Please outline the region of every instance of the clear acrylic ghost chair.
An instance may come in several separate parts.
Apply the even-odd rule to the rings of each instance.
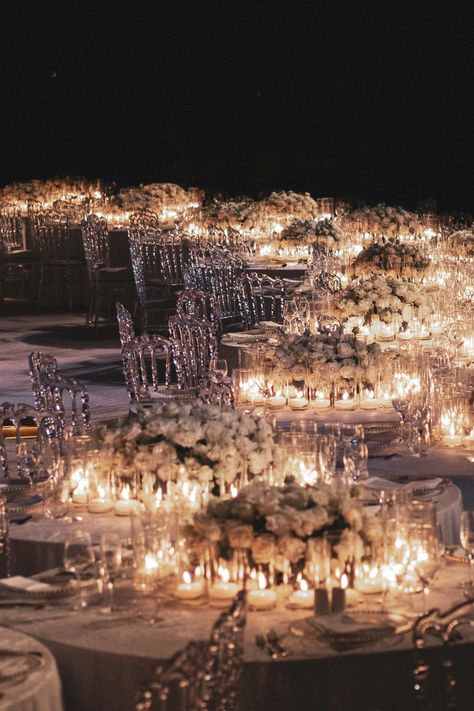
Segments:
[[[45,478],[48,473],[46,469],[52,458],[57,458],[61,450],[61,443],[56,419],[53,413],[39,410],[27,404],[13,404],[5,401],[0,407],[0,475],[5,479],[23,480],[27,483]]]
[[[115,303],[119,335],[122,349],[131,344],[136,339],[136,334],[131,314],[125,306],[119,302]]]
[[[30,375],[35,405],[37,409],[51,412],[56,418],[61,438],[67,434],[88,434],[91,430],[91,417],[88,392],[86,386],[75,379],[63,376],[59,371],[57,360],[52,354],[38,351],[30,353],[29,358]]]
[[[72,311],[72,282],[78,278],[84,261],[72,253],[73,244],[70,232],[70,220],[67,214],[51,210],[44,210],[33,215],[34,235],[40,252],[40,273],[37,299],[39,308],[42,303],[44,289],[47,284],[54,285],[56,289],[58,284],[64,286],[68,308]]]
[[[466,711],[474,708],[474,683],[472,675],[472,655],[456,655],[454,651],[455,642],[463,639],[458,628],[464,624],[472,626],[472,612],[474,608],[474,599],[470,598],[442,613],[439,609],[433,609],[416,620],[413,629],[413,644],[415,649],[413,663],[413,686],[416,708],[432,711]],[[426,649],[426,637],[428,633],[441,640],[443,646],[430,651]]]
[[[208,641],[193,641],[166,661],[158,665],[155,670],[155,679],[140,694],[139,700],[135,707],[135,711],[167,711],[178,708],[183,711],[235,711],[238,707],[238,687],[243,668],[243,637],[246,621],[246,599],[244,591],[238,593],[230,608],[222,613],[214,625]]]
[[[204,402],[208,404],[217,405],[223,407],[227,407],[234,408],[234,397],[232,388],[229,384],[222,382],[218,382],[212,379],[208,378],[200,381],[198,389],[198,397]]]
[[[252,272],[240,275],[238,282],[238,294],[242,318],[247,329],[262,321],[271,321],[278,323],[283,323],[283,307],[285,296],[285,284],[283,280]]]
[[[216,336],[212,327],[209,323],[190,318],[175,316],[170,318],[168,323],[170,335],[173,342],[173,355],[178,381],[178,387],[186,389],[197,388],[201,379],[206,376],[210,360],[217,357],[217,343]]]
[[[122,349],[123,371],[128,394],[132,403],[139,403],[153,402],[154,394],[168,388],[170,384],[172,355],[172,344],[169,340],[156,336],[143,336],[136,339]],[[159,377],[164,366],[164,376]]]
[[[214,328],[216,335],[220,329],[220,309],[218,301],[212,294],[195,289],[184,289],[179,295],[177,300],[176,309],[177,315],[185,318],[190,317],[202,321],[208,322]]]
[[[89,300],[89,310],[85,323],[97,325],[100,313],[104,311],[109,321],[111,309],[118,296],[119,298],[132,297],[133,277],[129,268],[125,266],[111,266],[109,235],[106,219],[91,213],[81,225],[83,243],[87,267],[90,293]]]
[[[11,293],[17,294],[23,298],[31,291],[31,286],[35,273],[34,268],[39,259],[39,253],[31,249],[25,249],[23,238],[23,220],[17,211],[3,210],[0,213],[0,307],[5,296]],[[14,287],[6,289],[6,285]]]

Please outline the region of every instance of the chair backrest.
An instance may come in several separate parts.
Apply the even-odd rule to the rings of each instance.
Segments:
[[[119,333],[122,349],[132,343],[136,336],[136,335],[131,314],[119,301],[115,303]]]
[[[243,261],[238,257],[234,257],[226,250],[207,250],[207,254],[194,252],[193,261],[184,272],[184,281],[185,287],[211,293],[217,300],[219,304],[222,318],[227,318],[240,316],[240,310],[237,289],[238,278],[243,272]]]
[[[201,321],[205,321],[212,325],[216,333],[220,330],[220,308],[217,298],[210,293],[204,292],[197,289],[185,289],[179,295],[177,299],[176,310],[178,316],[185,317],[190,317]]]
[[[40,254],[43,259],[68,258],[70,254],[71,248],[69,217],[66,213],[63,213],[52,210],[42,210],[33,215],[34,234],[39,247]]]
[[[183,269],[185,258],[185,244],[182,236],[179,231],[175,231],[163,234],[158,243],[159,252],[162,271],[162,277],[164,285],[169,287],[174,286],[180,286],[184,284]]]
[[[241,274],[238,280],[238,293],[241,315],[247,329],[262,321],[273,321],[277,323],[283,323],[283,308],[285,296],[285,284],[283,280],[252,272]]]
[[[122,349],[122,356],[124,377],[129,397],[132,402],[148,401],[153,399],[153,393],[164,386],[168,387],[170,383],[172,351],[172,343],[167,339],[153,335],[151,336],[143,336],[136,338]],[[159,372],[159,362],[164,363],[164,380],[160,381]]]
[[[234,408],[234,398],[232,388],[228,383],[220,382],[208,378],[200,380],[198,391],[198,397],[204,402],[208,404],[217,405],[223,407],[227,407]]]
[[[60,437],[64,436],[66,429],[75,434],[89,433],[91,429],[91,417],[88,392],[86,386],[75,379],[65,377],[60,374],[56,358],[51,353],[30,352],[29,360],[30,374],[35,405],[40,410],[49,412],[56,417]],[[65,405],[69,400],[70,404]]]
[[[179,387],[184,388],[197,388],[200,381],[208,371],[209,360],[217,356],[217,342],[215,333],[212,326],[206,322],[187,317],[174,316],[169,319],[169,330],[173,343],[173,355]]]
[[[23,248],[23,228],[22,219],[19,214],[1,211],[0,214],[0,252],[3,244],[3,249],[8,252],[12,252]]]
[[[130,228],[134,231],[138,231],[146,234],[150,232],[161,232],[161,227],[158,215],[156,212],[148,208],[142,208],[131,213],[129,219]]]
[[[243,634],[246,622],[246,599],[244,591],[238,593],[229,610],[222,613],[214,625],[208,641],[190,642],[186,647],[158,666],[155,671],[156,679],[144,689],[136,706],[136,711],[143,711],[147,709],[155,711],[168,711],[172,708],[178,708],[184,711],[193,711],[200,709],[211,711],[234,711],[238,705],[238,685],[243,667]]]
[[[474,608],[474,597],[449,609],[443,613],[438,609],[433,609],[418,618],[413,627],[412,635],[414,648],[413,673],[413,687],[416,700],[420,709],[474,709],[474,690],[471,671],[471,659],[461,676],[452,656],[452,644],[461,638],[457,628],[464,623],[471,624],[472,612]],[[426,642],[425,636],[428,631],[442,640],[443,648],[436,651],[436,655],[427,655],[423,652]]]
[[[60,439],[56,419],[51,412],[37,410],[29,404],[13,404],[5,401],[0,407],[0,472],[5,478],[30,480],[47,473],[39,469],[41,453],[48,449],[49,453],[60,454]],[[27,426],[32,427],[34,431],[26,437],[22,436],[23,428]],[[10,440],[13,447],[9,447],[8,428],[12,428],[12,436]]]
[[[163,286],[163,269],[160,248],[159,233],[145,232],[131,227],[128,232],[129,246],[132,266],[136,287],[138,297],[143,309],[147,300],[147,290],[158,289]]]
[[[81,223],[82,237],[87,267],[89,282],[92,286],[99,286],[100,280],[100,269],[106,267],[110,266],[109,236],[105,218],[92,214]]]

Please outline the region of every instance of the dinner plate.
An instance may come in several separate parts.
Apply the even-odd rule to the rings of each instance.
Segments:
[[[313,628],[316,636],[322,640],[338,646],[351,646],[361,644],[367,644],[404,633],[411,629],[413,621],[403,614],[394,612],[386,612],[379,610],[361,610],[334,614],[322,617],[312,617],[307,620],[309,626]]]
[[[17,650],[0,649],[0,682],[8,681],[20,677],[24,677],[38,670],[44,665],[45,661],[44,655],[39,651],[26,651],[24,652]]]
[[[51,600],[74,596],[78,591],[78,586],[74,575],[65,571],[59,567],[51,570],[47,571],[31,576],[31,580],[40,582],[44,582],[51,586],[45,590],[33,591],[18,587],[10,587],[3,585],[0,580],[0,593],[1,597],[6,599],[13,598],[36,601],[48,599]],[[81,586],[85,588],[95,583],[95,579],[91,576],[90,580],[81,581]]]

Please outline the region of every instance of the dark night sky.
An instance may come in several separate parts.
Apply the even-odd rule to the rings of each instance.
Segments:
[[[415,205],[419,199],[435,196],[441,208],[474,210],[471,138],[473,75],[472,26],[468,12],[472,2],[356,2],[332,0],[268,5],[255,2],[130,2],[37,2],[33,7],[19,0],[2,7],[2,42],[0,47],[1,143],[0,182],[65,174],[113,178],[125,183],[167,180],[249,193],[276,188],[306,189],[317,195],[350,195]]]

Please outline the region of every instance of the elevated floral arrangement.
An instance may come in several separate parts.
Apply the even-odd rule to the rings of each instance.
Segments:
[[[168,216],[177,216],[184,211],[192,207],[197,207],[202,203],[203,197],[203,193],[195,188],[186,189],[175,184],[169,183],[153,183],[146,185],[142,184],[137,187],[125,188],[119,191],[112,201],[115,206],[119,208],[130,212],[140,209],[147,208],[162,213],[172,213]]]
[[[231,483],[246,463],[250,475],[261,475],[274,460],[274,444],[271,426],[264,419],[252,414],[245,414],[194,400],[190,401],[175,401],[157,404],[148,408],[138,407],[136,413],[124,421],[119,421],[115,427],[105,426],[98,430],[99,442],[104,456],[109,456],[111,465],[124,475],[139,471],[154,473],[163,481],[176,480],[184,466],[187,476],[202,482],[214,480]]]
[[[342,291],[340,298],[335,304],[335,314],[345,325],[345,330],[351,331],[358,328],[362,325],[372,325],[378,321],[384,324],[398,324],[405,327],[416,317],[422,324],[429,319],[432,311],[432,300],[422,287],[397,278],[374,275],[367,279],[356,279],[348,283]]]
[[[402,235],[415,235],[419,228],[418,216],[398,206],[388,206],[382,203],[380,203],[371,207],[367,206],[351,212],[344,220],[347,227],[352,232],[367,232],[372,234],[381,235],[388,237],[396,237]]]
[[[430,259],[424,255],[416,245],[406,242],[402,242],[396,238],[383,239],[376,241],[359,253],[352,265],[354,273],[360,276],[370,275],[372,273],[382,273],[398,277],[411,277],[426,271],[431,263]]]
[[[231,227],[245,234],[248,234],[257,228],[256,219],[256,201],[249,197],[242,197],[231,200],[212,202],[204,206],[202,213],[203,222],[207,224],[213,224],[221,228]]]
[[[474,258],[474,230],[465,229],[463,230],[458,230],[450,235],[451,253],[456,257]]]
[[[287,224],[296,220],[305,221],[311,220],[318,215],[318,206],[316,202],[309,193],[300,194],[290,190],[291,191],[284,191],[274,192],[257,203],[258,216],[260,220],[266,220],[269,222],[279,222],[283,225]]]
[[[341,327],[333,331],[313,334],[307,333],[302,335],[286,334],[277,346],[267,347],[264,352],[264,366],[271,371],[271,377],[274,385],[284,386],[288,381],[304,381],[313,387],[322,382],[327,384],[348,381],[355,383],[358,379],[375,380],[374,356],[379,352],[379,346],[374,343],[369,344],[352,333],[344,333]]]
[[[281,487],[271,486],[264,482],[256,481],[241,490],[234,499],[211,499],[206,511],[195,515],[194,523],[186,528],[186,538],[190,548],[200,554],[210,546],[215,547],[219,558],[230,559],[235,550],[248,549],[252,564],[274,563],[277,570],[283,570],[286,562],[303,567],[308,548],[312,540],[321,537],[326,533],[336,532],[340,534],[340,546],[349,541],[349,532],[355,534],[350,540],[353,547],[355,537],[361,545],[366,536],[365,532],[363,509],[354,489],[336,489],[324,484],[302,486],[291,481]]]
[[[59,200],[66,200],[81,203],[102,197],[100,181],[92,181],[82,177],[67,177],[43,180],[32,180],[27,182],[15,183],[10,184],[0,189],[0,205],[11,208],[16,208],[23,215],[28,215],[28,203],[41,203],[42,207],[52,206],[53,202]]]
[[[310,220],[297,220],[283,230],[279,237],[279,241],[285,245],[290,246],[310,246],[314,244],[326,250],[331,250],[337,247],[342,240],[343,235],[342,231],[335,221],[331,220],[322,220],[318,221]]]

